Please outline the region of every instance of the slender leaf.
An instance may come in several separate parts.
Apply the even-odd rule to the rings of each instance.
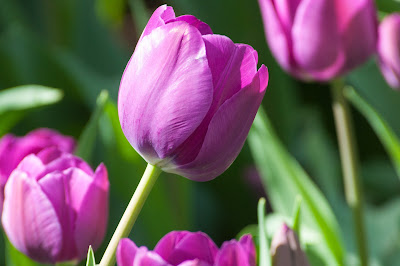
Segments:
[[[78,145],[76,149],[76,155],[86,160],[89,160],[91,156],[95,143],[98,129],[98,125],[100,117],[104,110],[105,104],[107,103],[108,95],[108,91],[102,91],[97,99],[97,105],[88,123],[84,129],[80,137],[79,138]]]
[[[270,266],[271,264],[271,259],[269,255],[270,254],[270,250],[265,229],[265,206],[266,202],[264,197],[259,200],[258,207],[258,217],[259,227],[258,225],[259,233],[259,247],[260,245],[259,252],[259,256],[260,266]]]
[[[96,266],[94,253],[92,248],[93,247],[89,246],[87,257],[86,266]]]
[[[302,213],[303,223],[316,229],[322,235],[324,240],[321,244],[326,246],[329,253],[326,259],[332,265],[343,265],[344,259],[344,255],[343,246],[340,237],[340,231],[335,217],[325,198],[319,190],[312,182],[306,173],[297,162],[284,148],[280,141],[275,134],[264,111],[260,109],[257,115],[249,135],[249,145],[255,159],[256,165],[260,172],[271,203],[274,210],[284,215],[289,216],[292,214],[296,196],[299,195],[303,198],[302,209]]]
[[[0,115],[6,112],[22,110],[38,107],[55,103],[61,100],[63,96],[63,94],[61,90],[38,85],[22,85],[24,86],[15,87],[8,89],[0,91]]]
[[[297,234],[300,240],[300,218],[301,204],[302,200],[301,196],[298,195],[295,202],[293,216],[292,228]]]
[[[368,121],[375,132],[378,136],[390,157],[400,179],[400,141],[399,139],[388,124],[374,108],[364,99],[351,87],[347,87],[345,91],[345,95],[350,101],[364,116]]]

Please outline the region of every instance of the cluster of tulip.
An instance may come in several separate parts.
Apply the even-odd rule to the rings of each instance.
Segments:
[[[258,54],[252,47],[244,44],[236,44],[225,36],[214,34],[207,24],[190,15],[176,17],[171,7],[163,5],[154,12],[142,34],[122,77],[118,99],[118,112],[122,130],[129,142],[142,157],[153,167],[143,188],[136,195],[132,208],[137,215],[159,170],[177,174],[195,181],[208,181],[223,173],[233,162],[243,146],[266,90],[268,82],[268,69],[263,65],[257,70]],[[98,247],[104,237],[107,225],[109,184],[107,170],[102,163],[94,172],[87,163],[73,154],[75,144],[73,139],[47,129],[39,129],[21,138],[6,134],[0,141],[0,208],[3,228],[10,242],[20,251],[41,263],[56,263],[66,261],[78,261],[84,258],[89,246]],[[400,15],[391,15],[383,21],[378,31],[375,7],[372,0],[259,0],[267,38],[271,51],[283,68],[294,76],[304,80],[327,81],[342,75],[364,62],[377,51],[382,71],[389,84],[400,89]],[[255,247],[250,235],[245,235],[238,241],[225,242],[219,249],[205,233],[172,232],[163,237],[152,252],[145,247],[138,247],[126,238],[134,221],[123,222],[123,217],[100,265],[111,265],[116,253],[118,265],[220,265],[256,265]],[[283,226],[273,242],[274,265],[289,265],[285,256],[279,255],[279,249],[285,254],[293,253],[298,265],[308,265],[307,260],[301,251],[296,236],[287,226]]]

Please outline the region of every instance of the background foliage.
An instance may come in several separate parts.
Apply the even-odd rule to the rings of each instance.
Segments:
[[[227,35],[235,42],[248,43],[259,52],[259,62],[269,67],[270,81],[263,103],[267,115],[258,116],[247,143],[235,163],[223,175],[208,183],[195,183],[174,175],[162,174],[144,207],[130,236],[136,243],[152,248],[163,235],[172,230],[205,231],[219,244],[234,237],[243,229],[255,231],[246,225],[257,224],[256,212],[258,197],[265,195],[260,184],[253,182],[255,163],[259,167],[270,202],[267,213],[276,212],[267,217],[266,228],[270,237],[280,221],[290,219],[297,193],[302,194],[302,240],[313,263],[332,261],[339,263],[343,259],[352,262],[356,261],[349,211],[344,202],[340,167],[331,108],[331,95],[327,84],[301,83],[283,72],[272,57],[267,47],[257,1],[227,0],[172,0],[165,3],[173,6],[177,15],[192,14],[209,24],[215,33]],[[154,0],[46,0],[40,1],[18,0],[0,0],[0,136],[10,131],[21,136],[38,127],[48,127],[78,138],[80,142],[78,153],[95,166],[102,162],[108,167],[111,186],[111,196],[108,241],[145,168],[145,162],[138,156],[125,139],[119,125],[116,106],[119,80],[151,11],[165,2]],[[375,265],[397,265],[400,260],[400,183],[390,159],[374,130],[360,112],[353,108],[362,172],[362,179],[366,202],[370,252]],[[376,66],[372,60],[348,75],[345,81],[353,86],[357,95],[383,119],[395,137],[400,135],[400,94],[387,86]],[[34,106],[25,106],[19,100],[16,104],[20,109],[7,108],[8,101],[1,101],[5,89],[26,84],[36,84],[59,89],[44,92],[44,101],[39,99]],[[380,18],[391,12],[400,11],[400,3],[395,0],[378,0]],[[15,255],[4,256],[5,239],[0,245],[0,266],[6,258],[9,265],[19,265]],[[18,100],[38,93],[38,87],[29,86],[21,95],[11,97]],[[99,259],[104,249],[104,245],[96,253]],[[109,91],[97,97],[103,89]]]

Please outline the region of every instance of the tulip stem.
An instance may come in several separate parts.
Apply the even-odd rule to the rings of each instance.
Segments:
[[[148,164],[146,169],[125,211],[114,233],[100,262],[99,266],[108,266],[115,265],[115,255],[118,244],[121,239],[128,236],[146,200],[158,177],[161,172],[161,169],[155,166]]]
[[[351,208],[353,216],[354,228],[361,265],[368,266],[367,242],[365,230],[363,205],[362,192],[359,176],[358,167],[358,161],[357,150],[354,135],[354,131],[349,107],[343,94],[344,84],[342,80],[335,80],[331,85],[333,101],[333,111],[337,135],[341,161],[344,183],[345,195],[348,206]]]

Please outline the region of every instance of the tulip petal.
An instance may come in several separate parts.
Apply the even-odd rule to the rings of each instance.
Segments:
[[[3,227],[8,237],[17,249],[40,262],[47,263],[54,263],[58,254],[61,250],[62,246],[62,230],[54,208],[35,180],[31,179],[24,173],[17,170],[12,173],[5,187],[5,198],[2,219]]]
[[[158,254],[166,261],[173,265],[177,265],[187,260],[191,260],[196,259],[203,261],[210,264],[213,264],[216,255],[218,251],[218,249],[214,242],[205,234],[201,232],[194,233],[185,231],[173,231],[166,235],[159,241],[154,250]]]
[[[144,37],[150,34],[154,29],[164,25],[170,20],[176,19],[175,18],[175,14],[173,8],[165,4],[159,7],[154,11],[147,24],[140,38],[139,42]]]
[[[67,153],[63,153],[56,149],[52,148],[49,148],[42,151],[37,155],[42,161],[47,163],[45,170],[40,173],[37,177],[38,180],[48,174],[57,171],[61,171],[65,170],[69,168],[78,168],[85,172],[88,175],[92,176],[93,172],[90,166],[83,160],[71,154]]]
[[[348,0],[337,0],[338,9],[337,13],[339,16],[338,20],[342,29],[343,44],[346,56],[346,63],[342,72],[347,71],[365,62],[376,50],[377,32],[377,26],[376,11],[372,0],[353,0],[349,2]]]
[[[214,34],[213,33],[210,27],[204,22],[203,22],[192,15],[184,15],[176,18],[176,21],[184,21],[195,27],[199,30],[202,35],[210,34]]]
[[[215,266],[255,266],[255,264],[250,264],[249,261],[248,255],[244,250],[240,244],[235,240],[231,240],[231,241],[224,242],[216,258]]]
[[[57,257],[57,261],[62,261],[70,259],[76,257],[76,246],[74,240],[74,227],[75,213],[71,211],[69,207],[70,203],[70,198],[68,189],[67,184],[67,180],[64,180],[65,175],[62,172],[58,171],[56,172],[50,173],[43,177],[38,182],[42,190],[46,195],[55,210],[62,229],[63,239],[63,245],[61,250]]]
[[[198,127],[193,133],[176,151],[177,156],[174,158],[174,162],[179,165],[187,164],[196,158],[200,150],[206,134],[210,122],[215,113],[222,104],[233,95],[246,86],[251,83],[257,71],[257,64],[258,56],[256,51],[250,46],[242,44],[234,44],[228,37],[219,35],[208,35],[203,37],[205,42],[208,61],[213,77],[213,83],[214,87],[213,100],[212,104],[206,116]]]
[[[244,235],[240,238],[239,242],[246,254],[247,254],[249,263],[251,265],[256,265],[256,249],[251,235],[249,234],[245,235]]]
[[[178,266],[212,266],[212,265],[206,262],[196,259],[195,260],[191,260],[185,261],[179,264]]]
[[[270,49],[273,54],[278,62],[286,71],[295,72],[293,59],[289,51],[291,50],[291,45],[290,34],[287,34],[287,30],[285,30],[279,21],[273,2],[273,0],[258,0],[260,8],[262,15],[265,32]]]
[[[125,239],[121,239],[118,245],[116,253],[116,257],[118,266],[133,266],[134,259],[136,255],[138,248],[135,244],[134,242],[127,238],[123,238]]]
[[[209,127],[199,154],[194,161],[185,165],[175,166],[171,164],[164,168],[164,171],[175,173],[196,181],[208,181],[218,176],[230,166],[239,153],[247,136],[257,111],[263,98],[268,81],[268,70],[263,64],[255,76],[252,83],[240,91],[222,105],[211,120]]]
[[[134,260],[133,265],[134,266],[145,266],[143,265],[150,266],[172,266],[163,260],[157,253],[152,251],[148,251],[146,247],[141,247],[137,249]]]
[[[336,62],[340,54],[338,47],[341,47],[341,41],[337,26],[337,20],[335,10],[334,1],[320,0],[303,0],[298,7],[292,31],[293,51],[296,62],[308,72],[316,71],[320,71],[321,69],[328,68]]]
[[[277,13],[282,24],[284,28],[289,29],[292,27],[294,20],[297,8],[301,0],[273,0],[274,5]]]
[[[36,155],[32,154],[24,158],[19,164],[16,169],[20,170],[20,171],[24,172],[30,177],[36,178],[39,175],[44,172],[46,168],[44,164],[42,162]]]
[[[96,170],[94,178],[89,181],[85,179],[85,175],[83,172],[75,171],[72,173],[69,185],[70,189],[71,205],[77,214],[75,222],[75,229],[74,236],[79,258],[84,258],[90,244],[95,249],[99,247],[106,233],[108,212],[108,192],[109,184],[107,171],[104,165],[100,164]]]
[[[212,78],[207,59],[203,40],[198,30],[187,23],[176,21],[155,29],[138,43],[136,50],[126,68],[120,84],[118,103],[118,110],[121,126],[125,135],[132,146],[141,154],[145,154],[145,158],[150,164],[157,165],[163,159],[171,155],[175,149],[193,133],[205,116],[211,104],[212,98]]]

